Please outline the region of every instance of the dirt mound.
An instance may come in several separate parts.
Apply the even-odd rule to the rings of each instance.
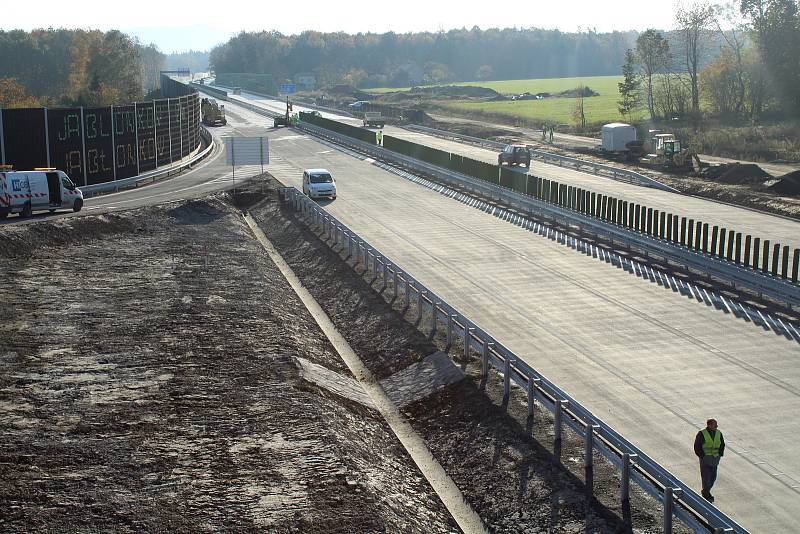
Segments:
[[[768,187],[769,190],[782,195],[792,196],[796,196],[800,195],[800,170],[794,171],[780,177],[777,182]]]
[[[752,184],[761,183],[771,178],[771,175],[755,164],[748,164],[732,163],[708,168],[704,176],[719,182],[729,184]]]
[[[560,92],[558,96],[569,98],[586,97],[590,97],[599,96],[599,93],[586,86]]]
[[[421,87],[415,87],[411,89],[410,93],[415,94],[423,94],[431,96],[435,96],[441,98],[480,98],[505,99],[505,97],[493,89],[483,87],[451,85],[449,86]]]

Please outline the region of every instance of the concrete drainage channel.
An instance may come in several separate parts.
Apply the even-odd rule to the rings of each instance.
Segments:
[[[489,381],[490,368],[496,369],[502,378],[502,400],[504,407],[510,402],[515,385],[519,387],[527,405],[529,424],[533,424],[534,406],[548,408],[553,414],[554,455],[561,462],[561,444],[567,428],[580,436],[584,443],[583,460],[586,491],[592,495],[596,455],[600,454],[620,471],[620,497],[622,510],[630,506],[630,480],[663,503],[661,527],[665,533],[673,530],[673,518],[677,517],[697,532],[747,532],[743,528],[704,500],[685,484],[676,478],[510,351],[463,315],[453,308],[340,222],[294,188],[281,188],[281,198],[299,214],[301,219],[331,247],[340,247],[347,257],[355,260],[354,268],[359,267],[372,274],[376,280],[382,279],[384,287],[393,290],[394,299],[403,299],[408,307],[415,305],[417,312],[417,325],[421,330],[424,325],[433,335],[439,330],[444,330],[449,348],[459,339],[463,339],[462,369],[477,353],[482,381]],[[424,310],[430,311],[430,323],[421,323]]]
[[[464,533],[472,533],[486,532],[480,518],[465,500],[461,492],[439,463],[433,456],[422,438],[414,430],[402,414],[392,398],[386,392],[383,385],[377,381],[314,298],[304,287],[292,270],[255,222],[249,215],[245,215],[245,220],[257,238],[314,318],[318,325],[342,358],[350,370],[367,392],[374,408],[378,410],[441,499]]]

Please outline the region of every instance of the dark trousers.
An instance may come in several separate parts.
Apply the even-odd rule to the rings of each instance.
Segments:
[[[709,465],[708,463],[704,463],[701,458],[700,463],[700,468],[702,484],[702,491],[705,493],[709,493],[714,484],[717,477],[717,465]]]

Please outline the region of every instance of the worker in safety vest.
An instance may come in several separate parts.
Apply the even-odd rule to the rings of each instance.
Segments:
[[[378,130],[376,138],[377,138],[377,144],[381,146],[383,145],[383,134],[382,130]]]
[[[697,433],[694,444],[694,450],[700,461],[700,468],[702,484],[702,488],[701,495],[710,502],[714,502],[714,498],[710,492],[715,482],[717,475],[717,469],[720,459],[724,455],[725,443],[722,434],[717,428],[717,421],[714,419],[708,419],[706,428],[702,429]]]

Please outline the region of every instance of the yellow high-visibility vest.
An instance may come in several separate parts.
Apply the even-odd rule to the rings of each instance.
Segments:
[[[704,442],[702,447],[705,455],[708,456],[718,457],[721,444],[721,432],[717,430],[713,439],[706,427],[702,431]]]

